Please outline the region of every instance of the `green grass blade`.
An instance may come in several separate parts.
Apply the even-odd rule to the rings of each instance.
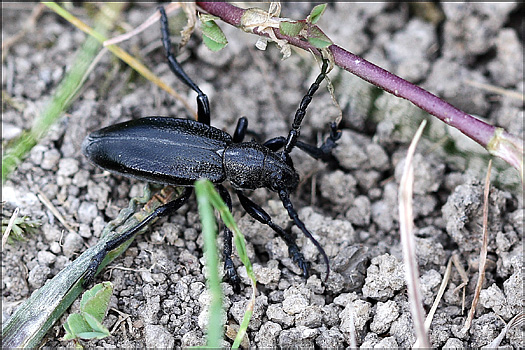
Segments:
[[[226,205],[220,196],[214,188],[212,183],[208,181],[206,184],[206,186],[211,196],[210,199],[214,207],[218,210],[225,225],[233,232],[234,238],[234,242],[240,259],[245,266],[247,270],[248,277],[255,283],[255,277],[252,266],[247,254],[246,249],[244,238],[242,234],[236,224],[231,213]]]
[[[218,210],[225,225],[233,232],[235,245],[240,259],[246,268],[248,276],[252,283],[252,290],[251,297],[244,315],[237,335],[232,348],[238,348],[240,345],[242,340],[246,333],[247,328],[252,315],[255,302],[256,286],[256,281],[252,266],[247,254],[244,238],[236,224],[228,208],[209,180],[200,180],[196,182],[196,189],[198,185],[204,189],[200,190],[207,195],[214,208]]]
[[[50,127],[67,109],[73,100],[76,93],[84,80],[83,78],[88,70],[92,61],[100,50],[101,45],[96,39],[89,37],[81,48],[77,53],[76,58],[69,71],[58,87],[50,102],[34,122],[31,130],[25,132],[3,151],[2,164],[2,183],[4,183],[8,176],[29,152],[46,134]],[[107,4],[100,13],[96,16],[96,24],[97,32],[105,33],[109,30],[119,13],[123,5]],[[115,17],[110,18],[106,17],[106,12]],[[107,7],[111,8],[112,11],[103,11]]]
[[[217,228],[213,208],[210,200],[211,194],[204,180],[200,180],[195,183],[195,191],[197,199],[199,214],[201,219],[205,253],[208,276],[208,286],[211,297],[210,307],[209,305],[207,336],[207,347],[214,348],[220,347],[220,343],[224,332],[224,326],[222,320],[222,291],[220,285],[219,273],[218,268],[219,261],[216,242],[217,232]]]

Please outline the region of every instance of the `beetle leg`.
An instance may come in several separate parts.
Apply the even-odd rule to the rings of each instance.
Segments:
[[[286,143],[286,138],[282,136],[279,136],[265,141],[263,145],[271,150],[275,152],[276,151],[283,147]]]
[[[182,68],[171,51],[171,42],[169,33],[168,20],[163,6],[159,6],[158,9],[160,12],[161,17],[160,17],[162,40],[169,66],[172,72],[182,81],[198,94],[197,100],[198,110],[197,117],[198,115],[198,121],[206,125],[210,125],[210,108],[208,98],[191,79]]]
[[[273,222],[269,214],[267,213],[259,206],[247,197],[240,191],[236,190],[239,199],[241,204],[248,214],[258,221],[270,227],[284,240],[288,247],[290,257],[303,271],[303,276],[308,279],[308,269],[309,267],[298,247],[293,236],[285,231],[279,226],[274,223]]]
[[[298,228],[305,234],[316,247],[323,257],[326,265],[326,272],[325,283],[327,280],[330,272],[329,261],[328,257],[322,247],[319,243],[312,235],[308,230],[304,224],[299,218],[297,213],[292,204],[289,198],[288,192],[284,190],[280,190],[278,193],[285,208],[287,210],[290,217],[295,223]]]
[[[313,146],[305,143],[301,141],[297,141],[296,146],[300,149],[314,158],[320,160],[327,162],[332,158],[332,150],[337,146],[337,142],[340,138],[342,134],[342,131],[338,129],[337,123],[333,122],[332,121],[330,135],[320,147]]]
[[[225,274],[227,278],[231,283],[236,293],[240,292],[240,280],[235,269],[232,258],[232,241],[233,235],[230,229],[225,225],[224,228],[224,238],[223,236],[224,244],[223,252],[224,266]],[[218,184],[216,187],[220,195],[228,207],[231,213],[232,211],[232,205],[231,196],[223,185]]]
[[[330,128],[330,135],[323,144],[319,147],[308,144],[301,141],[297,140],[295,146],[314,158],[320,160],[327,162],[332,158],[332,151],[337,145],[336,141],[340,139],[342,132],[338,127],[338,125],[334,122],[332,122]],[[278,150],[283,147],[286,143],[287,139],[281,136],[267,140],[264,145],[274,152]]]
[[[248,134],[253,136],[257,139],[260,139],[261,137],[259,133],[253,131],[248,129],[248,121],[246,117],[242,117],[238,119],[237,125],[234,134],[232,138],[233,143],[242,143],[247,133]]]
[[[187,187],[183,195],[176,199],[159,207],[137,225],[134,227],[123,233],[119,236],[107,242],[102,250],[93,257],[84,277],[83,287],[86,288],[93,282],[95,275],[99,267],[103,260],[109,252],[117,248],[132,237],[156,218],[168,215],[179,209],[189,198],[193,190],[191,187]]]
[[[248,125],[248,121],[246,117],[242,117],[238,120],[237,124],[233,137],[233,143],[241,143],[243,140],[245,136],[247,129]]]

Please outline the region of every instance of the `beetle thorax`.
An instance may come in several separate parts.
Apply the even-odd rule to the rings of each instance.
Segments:
[[[235,189],[246,189],[267,188],[274,191],[286,188],[289,192],[294,191],[298,184],[299,178],[292,164],[289,164],[282,160],[280,156],[266,147],[259,144],[257,142],[251,141],[228,146],[224,152],[223,165],[227,178]]]

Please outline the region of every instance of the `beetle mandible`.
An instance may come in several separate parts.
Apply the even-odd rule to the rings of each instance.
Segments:
[[[242,190],[249,189],[266,188],[278,193],[284,207],[295,224],[315,245],[326,263],[326,278],[329,273],[329,261],[325,252],[300,219],[290,200],[290,194],[298,187],[299,177],[288,154],[297,147],[316,159],[327,160],[331,158],[331,152],[342,133],[335,122],[331,124],[330,135],[320,147],[313,146],[298,140],[301,124],[307,108],[320,84],[326,77],[328,66],[327,60],[323,60],[321,72],[302,100],[296,112],[288,137],[275,137],[262,144],[255,141],[243,142],[248,123],[245,117],[239,119],[233,136],[210,125],[210,108],[208,98],[184,71],[172,53],[166,14],[163,7],[159,7],[161,18],[161,36],[169,67],[177,77],[197,93],[198,121],[169,117],[147,117],[113,125],[88,134],[82,145],[83,154],[95,165],[114,173],[155,183],[186,187],[181,197],[158,208],[138,225],[106,243],[105,247],[93,259],[84,278],[84,286],[91,283],[98,267],[108,252],[118,247],[155,218],[167,215],[179,209],[191,196],[193,183],[200,178],[206,178],[213,182],[231,212],[232,202],[229,193],[221,183],[229,180],[243,207],[253,218],[273,229],[287,244],[290,256],[302,270],[304,276],[308,277],[308,264],[299,250],[292,235],[273,222],[269,214],[243,194]],[[232,232],[225,226],[224,231],[224,264],[226,277],[238,288],[240,281],[232,261]]]

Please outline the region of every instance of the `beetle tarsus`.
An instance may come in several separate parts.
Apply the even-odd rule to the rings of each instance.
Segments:
[[[237,273],[234,265],[231,256],[224,256],[224,261],[225,279],[230,282],[232,286],[235,293],[239,293],[241,289],[240,288],[240,279]]]
[[[107,253],[104,248],[94,256],[91,261],[84,275],[84,279],[82,285],[84,289],[88,289],[94,281],[95,276],[98,269],[98,268],[102,262]]]
[[[299,249],[292,234],[289,233],[273,222],[269,214],[265,212],[262,208],[248,198],[240,191],[236,191],[241,204],[248,214],[258,221],[270,227],[284,240],[288,247],[289,255],[292,259],[303,271],[303,274],[307,279],[309,266]]]
[[[294,243],[294,245],[288,245],[289,255],[302,271],[303,272],[302,274],[305,279],[308,279],[309,275],[309,271],[310,265],[305,259],[303,254],[299,251],[298,247]]]
[[[330,127],[330,134],[322,145],[318,147],[306,143],[299,140],[297,140],[295,146],[315,159],[320,160],[326,162],[330,162],[333,157],[332,150],[337,146],[337,142],[340,138],[342,133],[338,128],[337,124],[333,122]],[[281,148],[286,144],[287,140],[284,136],[280,136],[268,140],[263,144],[270,149],[275,152]]]

